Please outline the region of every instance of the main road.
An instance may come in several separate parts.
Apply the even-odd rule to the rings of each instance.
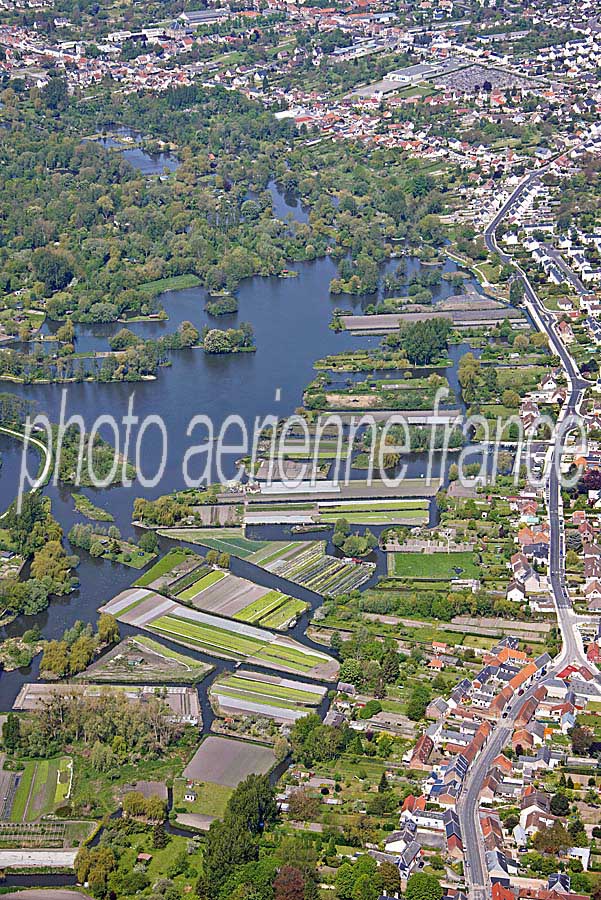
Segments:
[[[465,858],[465,875],[471,900],[487,900],[492,894],[486,863],[485,849],[479,815],[479,796],[488,771],[494,759],[510,739],[519,711],[540,684],[553,677],[570,661],[578,665],[587,664],[584,647],[565,582],[565,540],[560,478],[560,464],[565,436],[577,419],[579,409],[587,383],[583,378],[574,360],[558,336],[555,318],[544,306],[531,284],[526,273],[512,257],[498,247],[496,236],[499,225],[525,193],[548,168],[550,164],[525,177],[502,206],[484,233],[487,248],[516,269],[523,284],[525,304],[537,326],[547,334],[550,346],[559,358],[567,378],[568,390],[549,449],[546,468],[545,496],[550,526],[549,581],[562,638],[562,649],[543,676],[532,684],[524,695],[515,697],[508,706],[503,718],[496,725],[485,747],[468,772],[457,808],[462,830]]]

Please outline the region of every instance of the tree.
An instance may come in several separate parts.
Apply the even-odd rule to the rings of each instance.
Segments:
[[[119,639],[120,636],[118,623],[115,617],[107,613],[102,613],[99,617],[97,627],[99,643],[105,644],[116,643]]]
[[[138,817],[146,815],[146,801],[143,794],[138,791],[132,791],[127,793],[123,797],[122,804],[123,812],[126,817]]]
[[[288,801],[289,805],[289,814],[292,819],[299,821],[314,821],[318,813],[320,805],[319,799],[310,795],[308,791],[300,789],[290,794]]]
[[[407,706],[407,716],[414,721],[418,721],[424,717],[430,699],[430,695],[428,689],[425,685],[417,683],[414,687],[411,693]]]
[[[354,659],[348,659],[343,662],[340,668],[339,675],[339,680],[345,683],[353,684],[356,688],[363,683],[364,671],[363,667],[359,661]]]
[[[14,712],[9,712],[2,728],[2,732],[3,744],[6,749],[10,751],[14,751],[18,748],[20,741],[20,721],[18,716]]]
[[[383,770],[378,786],[378,793],[384,793],[390,791],[391,789],[390,785],[386,776],[386,774]]]
[[[345,861],[338,869],[336,875],[336,894],[339,900],[351,900],[355,879],[355,874],[353,870],[353,866],[349,863]]]
[[[524,294],[524,286],[522,280],[518,278],[516,278],[511,282],[509,298],[511,306],[519,306],[523,302]]]
[[[432,874],[424,872],[416,872],[409,877],[405,894],[405,900],[442,900],[444,892],[439,880]]]
[[[382,888],[387,895],[392,896],[400,891],[400,876],[398,868],[393,862],[385,861],[379,866],[379,872],[382,882]]]
[[[551,828],[548,828],[535,834],[532,842],[535,849],[542,853],[547,853],[555,855],[564,851],[573,843],[567,829],[562,825],[560,821],[556,821]]]
[[[385,655],[382,660],[381,668],[382,672],[382,676],[386,684],[396,683],[399,675],[399,661],[397,651],[392,647]]]
[[[226,552],[223,552],[219,554],[217,565],[221,568],[224,569],[229,569],[230,565],[230,554]]]
[[[283,866],[276,877],[273,885],[274,891],[274,900],[304,900],[305,884],[305,880],[302,874],[298,869],[291,866]]]
[[[158,538],[155,532],[148,530],[143,533],[138,542],[140,549],[147,553],[157,553],[159,545]]]
[[[563,793],[556,793],[551,797],[550,808],[552,814],[559,817],[564,817],[568,815],[570,810],[570,803],[568,798]]]
[[[235,789],[228,802],[225,817],[227,822],[235,821],[240,823],[252,834],[260,834],[266,826],[274,822],[277,816],[277,803],[275,799],[275,791],[270,783],[267,775],[261,775],[251,774]]]
[[[356,880],[354,884],[351,896],[352,900],[377,900],[380,893],[379,883],[379,879],[375,879],[371,874],[361,874]]]
[[[152,838],[152,846],[156,849],[161,849],[166,847],[169,840],[163,824],[159,822],[153,827]]]
[[[570,734],[573,753],[579,756],[587,756],[594,739],[593,733],[590,729],[584,726],[577,725],[571,730]]]

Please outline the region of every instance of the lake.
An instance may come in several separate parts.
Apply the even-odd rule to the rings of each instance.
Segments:
[[[88,429],[99,415],[110,414],[120,420],[126,415],[132,394],[136,416],[161,415],[169,437],[166,468],[160,486],[146,491],[134,482],[133,488],[114,487],[101,492],[85,491],[95,503],[111,510],[125,537],[136,533],[130,523],[134,497],[154,497],[183,487],[182,460],[187,448],[206,439],[203,431],[186,436],[189,420],[196,414],[208,415],[218,428],[230,413],[239,415],[252,433],[254,423],[271,413],[283,419],[302,404],[303,389],[314,376],[314,360],[342,350],[378,346],[380,337],[358,337],[345,332],[337,334],[329,326],[334,308],[342,306],[358,311],[375,298],[331,297],[327,286],[338,270],[330,258],[294,265],[297,278],[255,277],[242,282],[237,292],[240,308],[236,315],[214,319],[205,312],[206,293],[201,287],[163,294],[160,298],[170,320],[133,323],[131,329],[149,339],[173,330],[187,319],[200,329],[206,324],[227,328],[248,320],[253,325],[258,352],[213,357],[198,349],[172,353],[172,366],[160,370],[156,381],[135,384],[3,385],[2,390],[11,391],[35,401],[37,412],[46,412],[52,421],[58,421],[63,390],[67,398],[67,414],[83,414]],[[119,564],[93,559],[82,550],[78,575],[81,587],[68,597],[55,599],[44,613],[34,617],[21,617],[0,631],[0,636],[20,634],[36,622],[46,638],[56,638],[77,619],[95,622],[99,606],[132,583],[136,572]],[[107,350],[107,338],[123,326],[115,325],[76,326],[76,350]],[[70,490],[63,486],[46,488],[65,534],[81,517],[75,512]],[[1,708],[8,709],[22,684],[38,676],[38,659],[30,669],[3,674],[0,683]],[[5,506],[15,493],[22,446],[7,439],[4,470],[0,475],[0,487],[4,498],[6,485],[11,485]],[[162,456],[160,442],[149,435],[143,446],[143,470],[148,476],[155,472]],[[418,455],[409,460],[409,475],[419,478],[426,461]],[[240,452],[236,449],[225,462],[224,475],[231,478]],[[279,585],[272,575],[254,572],[256,579],[270,587]],[[248,574],[248,564],[234,559],[231,568],[240,575]],[[453,291],[448,281],[442,281],[435,296],[446,296]],[[300,639],[307,619],[300,620],[294,635]],[[464,346],[450,349],[456,361],[465,350]],[[409,271],[419,268],[418,260],[407,260]],[[57,325],[48,322],[43,331],[51,335]],[[392,271],[397,263],[393,259],[382,270]],[[384,558],[379,554],[378,571],[384,572]],[[36,470],[35,455],[29,462],[31,472]],[[314,595],[310,599],[314,607],[320,600]],[[123,635],[132,630],[122,626]]]

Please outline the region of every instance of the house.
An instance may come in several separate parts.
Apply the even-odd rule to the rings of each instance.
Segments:
[[[419,770],[426,770],[428,767],[428,760],[434,748],[434,742],[427,734],[423,734],[418,740],[415,746],[409,761],[409,768]]]
[[[187,790],[184,795],[184,802],[192,803],[196,802],[197,798],[197,796],[195,792],[191,790]]]
[[[397,865],[401,879],[404,880],[408,879],[413,872],[422,867],[423,863],[422,861],[423,853],[421,845],[416,841],[412,841],[401,853],[397,860]]]
[[[562,320],[558,326],[558,332],[560,337],[564,344],[570,344],[574,342],[575,338],[571,325],[567,322]]]
[[[508,586],[506,596],[508,601],[519,603],[524,603],[526,596],[525,591],[521,584],[516,581],[512,581]]]

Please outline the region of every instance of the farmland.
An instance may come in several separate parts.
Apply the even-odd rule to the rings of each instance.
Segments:
[[[171,538],[189,541],[237,556],[270,572],[317,593],[339,593],[356,589],[371,577],[373,570],[369,564],[359,564],[326,555],[324,541],[253,541],[243,536],[242,529],[168,529],[160,533]]]
[[[297,673],[305,673],[327,680],[335,678],[338,668],[337,663],[326,654],[309,649],[286,637],[242,623],[212,615],[184,606],[150,591],[142,590],[131,590],[118,595],[101,609],[114,614],[119,620],[137,627],[146,629],[190,648],[228,659],[243,661],[247,659],[269,667]]]
[[[136,586],[143,587],[147,587],[154,584],[158,579],[172,574],[176,572],[178,567],[183,565],[187,561],[188,557],[183,550],[171,550],[146,572],[135,582]]]
[[[346,519],[350,525],[418,525],[427,524],[429,520],[429,500],[411,500],[358,502],[345,504],[319,504],[319,517],[317,521],[331,523],[342,517]]]
[[[267,773],[277,761],[270,747],[211,735],[205,738],[183,772],[184,777],[194,781],[205,781],[234,788],[251,773]]]
[[[264,547],[269,542],[251,540],[245,537],[243,528],[233,527],[223,528],[171,528],[158,530],[158,534],[173,539],[201,545],[219,552],[225,552],[243,559],[247,559],[254,553]]]
[[[286,543],[274,543],[253,555],[249,560],[276,575],[318,593],[329,593],[333,594],[346,592],[356,589],[371,577],[373,570],[370,565],[346,562],[338,558],[329,556],[325,552],[325,542],[321,541],[300,542],[293,541]]]
[[[173,598],[207,612],[249,623],[277,629],[284,629],[309,606],[306,602],[293,598],[285,594],[259,585],[249,580],[222,571],[212,570],[205,566],[201,566],[169,589],[169,594]]]
[[[279,722],[292,722],[311,711],[319,705],[325,695],[325,688],[279,678],[254,674],[249,672],[240,671],[232,674],[225,674],[215,681],[211,688],[210,694],[218,713],[225,715],[256,715],[273,719]]]
[[[72,773],[72,761],[70,757],[63,756],[57,758],[26,763],[18,783],[9,817],[12,822],[33,822],[54,811],[56,807],[64,804],[70,793]]]

